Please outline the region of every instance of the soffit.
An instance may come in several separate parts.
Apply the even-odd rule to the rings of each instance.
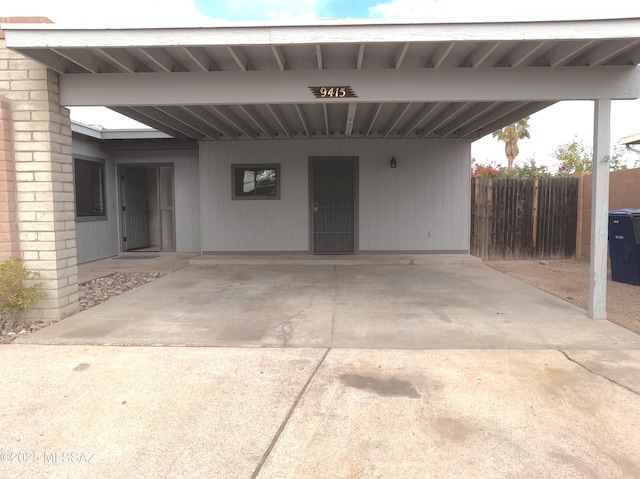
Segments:
[[[514,69],[565,69],[576,67],[591,69],[636,65],[640,63],[640,19],[612,19],[604,20],[560,21],[412,23],[398,24],[330,23],[290,26],[264,25],[158,29],[71,29],[55,26],[7,25],[7,46],[46,65],[66,77],[73,75],[149,74],[223,72],[363,71],[367,72],[421,70],[444,71],[492,70],[504,72]],[[265,85],[264,102],[228,104],[203,104],[104,105],[172,136],[200,140],[246,140],[312,138],[477,138],[550,105],[557,100],[515,101],[433,101],[389,102],[309,99],[309,102],[273,103],[269,101],[269,85]],[[389,83],[390,89],[399,87]]]

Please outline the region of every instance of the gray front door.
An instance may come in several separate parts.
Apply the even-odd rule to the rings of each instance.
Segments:
[[[122,168],[121,172],[122,218],[124,250],[130,250],[148,247],[150,245],[148,200],[147,171],[142,168]]]
[[[311,222],[311,249],[314,254],[351,254],[355,253],[357,235],[356,223],[357,169],[358,162],[357,158],[310,158]]]

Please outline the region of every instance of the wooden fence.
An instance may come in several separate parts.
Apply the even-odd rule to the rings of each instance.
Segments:
[[[569,258],[575,256],[578,196],[578,178],[510,179],[495,179],[487,177],[476,177],[472,179],[471,254],[484,259]]]

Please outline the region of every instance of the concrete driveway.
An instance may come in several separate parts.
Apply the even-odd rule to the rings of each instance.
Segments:
[[[194,259],[191,264],[145,286],[112,299],[21,339],[21,343],[181,346],[219,346],[422,349],[553,348],[582,349],[640,349],[638,336],[607,321],[589,320],[583,310],[485,266],[471,256],[429,256],[399,257],[377,257],[324,259],[287,258]]]
[[[23,339],[22,343],[0,347],[0,424],[0,477],[95,478],[109,477],[285,479],[424,478],[640,478],[640,337],[608,322],[589,320],[583,311],[479,264],[432,260],[424,264],[282,264],[276,265],[242,264],[193,265]],[[91,344],[210,345],[221,347],[95,346]]]

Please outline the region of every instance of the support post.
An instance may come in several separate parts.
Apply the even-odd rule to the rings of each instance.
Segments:
[[[599,99],[595,101],[594,126],[591,220],[591,237],[589,309],[589,317],[596,319],[606,319],[607,258],[608,224],[609,189],[610,149],[610,129],[611,99]]]

